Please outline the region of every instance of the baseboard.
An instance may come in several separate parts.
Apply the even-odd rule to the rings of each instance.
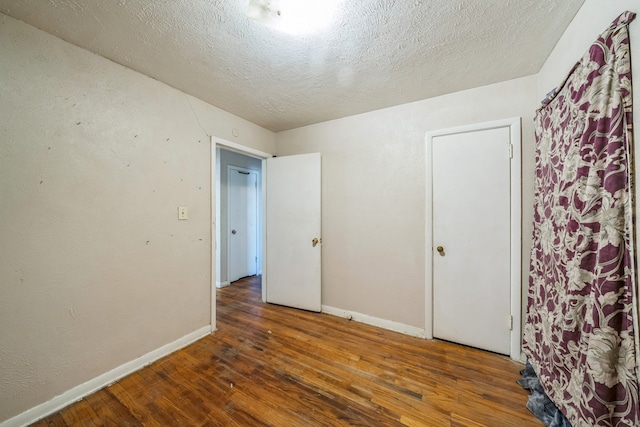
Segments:
[[[412,336],[422,338],[426,338],[426,333],[424,329],[417,327],[375,317],[356,312],[340,309],[333,307],[322,305],[322,312],[328,314],[337,316],[374,326]]]
[[[33,423],[67,406],[104,387],[109,385],[167,355],[174,352],[211,333],[211,326],[208,325],[182,337],[175,341],[165,345],[140,357],[115,368],[110,371],[71,389],[51,399],[1,423],[0,427],[22,427]]]
[[[217,288],[222,288],[230,285],[231,284],[227,281],[219,282],[217,280],[216,285]]]

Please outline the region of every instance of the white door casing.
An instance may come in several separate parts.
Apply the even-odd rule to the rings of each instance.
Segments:
[[[266,268],[269,278],[266,296],[268,302],[317,312],[321,311],[321,158],[319,153],[306,154],[273,158],[267,159],[266,178]]]
[[[427,171],[426,194],[426,335],[509,355],[517,361],[520,357],[521,278],[520,169],[520,119],[517,118],[427,133],[426,149]]]
[[[258,271],[258,197],[258,172],[234,166],[228,166],[227,170],[228,196],[228,258],[228,279],[230,283],[243,277],[255,275]]]

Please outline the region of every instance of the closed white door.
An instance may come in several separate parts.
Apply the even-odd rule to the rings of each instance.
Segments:
[[[258,225],[257,204],[258,200],[257,175],[255,171],[244,170],[239,168],[229,167],[228,172],[228,269],[229,283],[244,277],[257,274],[258,248]]]
[[[508,127],[465,132],[432,137],[432,146],[433,272],[433,333],[434,337],[503,354],[510,355],[511,321],[511,212],[510,132]]]
[[[269,158],[266,163],[266,278],[265,285],[267,302],[313,311],[321,312],[321,158],[319,153]]]

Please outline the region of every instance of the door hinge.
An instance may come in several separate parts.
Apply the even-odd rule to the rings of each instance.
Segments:
[[[509,158],[512,159],[513,157],[513,145],[511,144],[508,145]]]
[[[513,331],[513,317],[511,314],[508,319],[508,324],[510,332],[512,329]]]

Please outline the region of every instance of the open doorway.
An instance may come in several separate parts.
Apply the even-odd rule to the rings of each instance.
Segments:
[[[216,218],[212,222],[212,261],[211,324],[212,330],[216,330],[216,285],[222,287],[232,278],[229,274],[229,237],[234,228],[230,228],[228,216],[228,194],[224,189],[228,184],[229,172],[251,175],[253,171],[260,172],[260,182],[256,179],[253,185],[260,188],[257,205],[261,211],[256,255],[260,280],[262,301],[315,311],[321,311],[321,158],[319,152],[276,158],[271,154],[212,137],[212,216]],[[234,159],[235,166],[225,159],[227,153]],[[291,260],[290,254],[298,255]],[[270,236],[267,242],[267,228]],[[287,300],[278,297],[285,295]]]
[[[258,270],[259,274],[265,274],[262,257],[265,253],[264,242],[264,203],[265,192],[262,177],[266,170],[265,159],[272,157],[272,154],[253,149],[233,142],[218,138],[212,137],[211,141],[212,147],[211,179],[212,223],[212,244],[211,253],[212,257],[211,272],[211,327],[212,331],[216,330],[216,289],[228,283],[227,272],[227,246],[222,248],[228,229],[228,224],[222,224],[222,212],[226,212],[227,207],[220,209],[227,196],[222,194],[221,175],[226,175],[227,168],[222,166],[221,162],[223,154],[222,150],[233,155],[238,155],[242,157],[233,157],[240,161],[245,161],[250,163],[237,163],[248,169],[254,168],[261,173],[261,178],[258,184],[259,194],[258,204],[259,208],[258,255]],[[261,277],[261,291],[263,302],[265,299],[266,277]]]
[[[216,147],[216,160],[218,164],[216,170],[216,216],[217,220],[216,247],[216,287],[220,288],[231,284],[241,278],[261,274],[262,258],[262,194],[261,190],[262,170],[262,160],[218,147]]]

